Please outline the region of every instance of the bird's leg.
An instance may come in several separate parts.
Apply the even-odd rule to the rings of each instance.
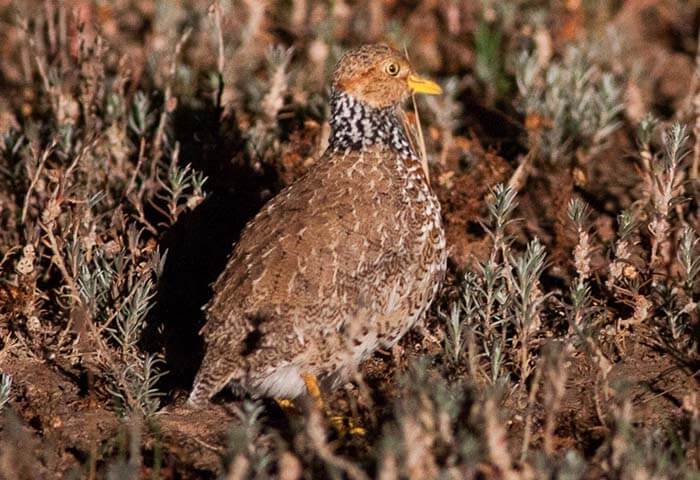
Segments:
[[[307,389],[308,394],[313,400],[316,407],[321,411],[325,411],[325,403],[322,397],[318,382],[314,374],[304,373],[302,377]]]
[[[367,433],[364,428],[358,427],[352,419],[346,416],[340,415],[333,415],[331,411],[326,408],[316,377],[312,374],[301,374],[310,397],[314,402],[315,407],[320,411],[324,412],[329,421],[340,437],[344,437],[346,434],[363,436]]]

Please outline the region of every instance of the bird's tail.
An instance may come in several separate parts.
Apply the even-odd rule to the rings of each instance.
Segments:
[[[198,380],[195,380],[193,388],[188,398],[187,402],[190,407],[200,408],[206,405],[214,393],[211,393],[211,389],[207,388],[207,386]]]
[[[191,407],[200,408],[205,406],[212,397],[226,386],[230,381],[236,377],[236,372],[235,368],[220,359],[213,360],[208,351],[205,356],[199,371],[196,376],[193,387],[187,402]]]

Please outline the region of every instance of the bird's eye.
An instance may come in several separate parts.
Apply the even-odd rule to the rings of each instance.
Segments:
[[[391,62],[386,65],[385,68],[386,73],[387,73],[392,76],[396,76],[399,72],[400,68],[399,67],[396,63]]]

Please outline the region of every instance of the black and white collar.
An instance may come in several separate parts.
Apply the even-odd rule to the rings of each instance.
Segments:
[[[343,92],[333,90],[330,98],[331,114],[330,120],[331,132],[329,142],[331,148],[342,150],[349,149],[360,150],[366,146],[380,144],[389,146],[398,152],[402,158],[418,158],[407,138],[402,125],[398,117],[397,107],[374,108]]]

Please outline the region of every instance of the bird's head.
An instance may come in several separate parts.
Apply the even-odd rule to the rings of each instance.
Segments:
[[[388,46],[381,44],[366,45],[348,52],[338,61],[333,77],[333,88],[337,91],[345,93],[374,108],[383,108],[400,103],[411,93],[438,94],[442,93],[441,87],[432,81],[422,78],[417,75],[404,55]]]

